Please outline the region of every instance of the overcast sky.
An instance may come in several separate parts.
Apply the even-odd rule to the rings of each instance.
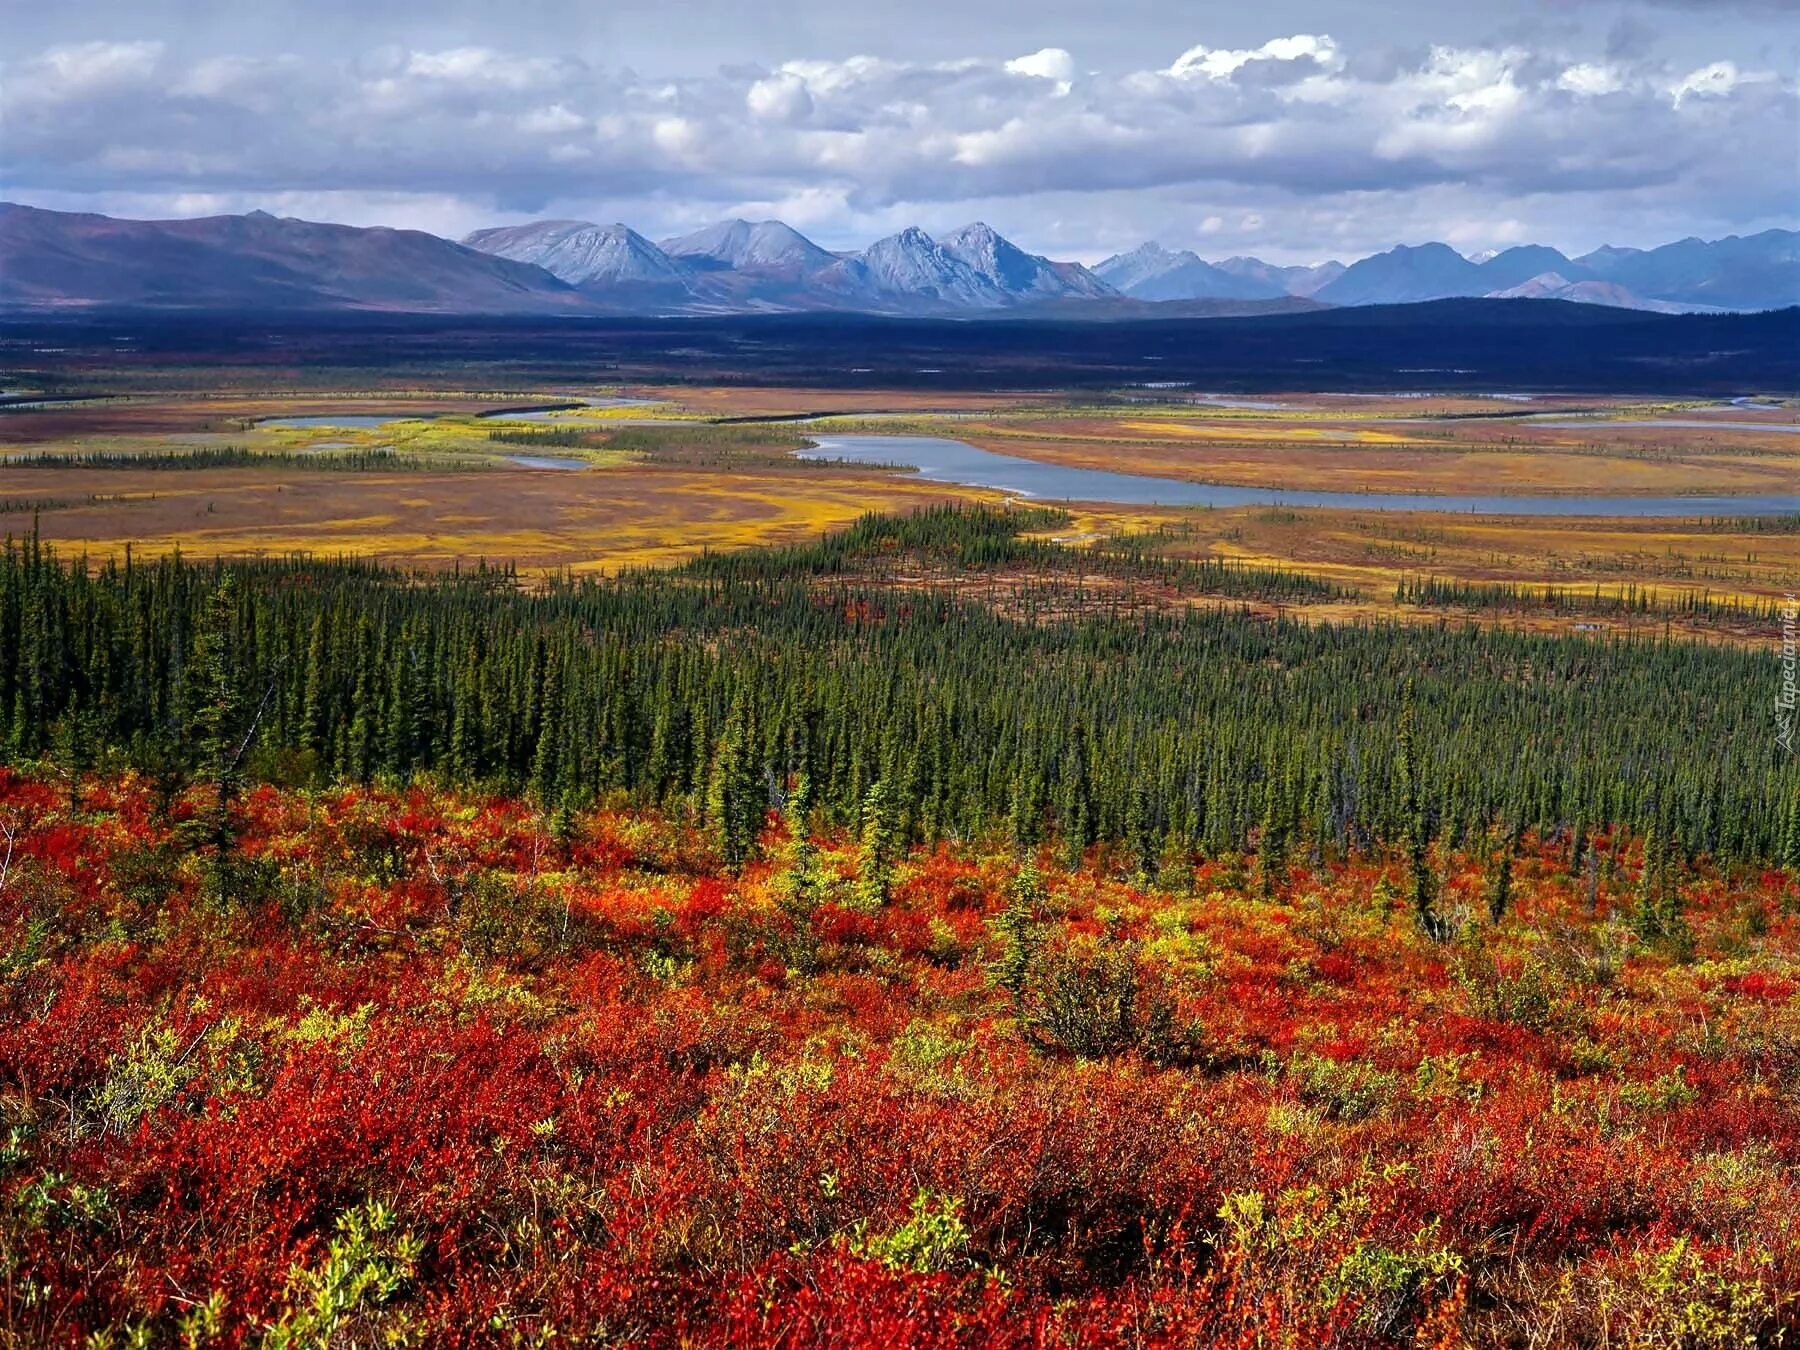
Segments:
[[[909,223],[939,232],[980,217],[1035,251],[1092,261],[1152,238],[1215,258],[1239,252],[1303,262],[1440,238],[1468,252],[1531,239],[1579,252],[1606,242],[1641,245],[1800,223],[1800,0],[1386,0],[1382,3],[1003,0],[504,0],[310,0],[307,4],[244,0],[0,0],[0,197],[58,208],[158,217],[249,210],[461,233],[547,215],[627,223],[656,238],[730,215],[782,217],[830,248],[855,247]]]

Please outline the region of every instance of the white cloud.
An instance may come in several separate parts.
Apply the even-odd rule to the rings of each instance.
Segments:
[[[1174,61],[1165,73],[1177,77],[1201,76],[1215,80],[1226,79],[1250,63],[1261,61],[1308,61],[1324,69],[1336,69],[1341,63],[1336,42],[1328,35],[1299,34],[1273,39],[1254,49],[1211,49],[1201,45],[1192,46]]]
[[[1072,88],[1076,68],[1071,53],[1061,48],[1047,47],[1034,53],[1007,61],[1003,68],[1011,74],[1051,81],[1060,94],[1067,94]]]
[[[1624,88],[1624,80],[1614,66],[1606,64],[1579,63],[1566,67],[1557,78],[1556,85],[1560,89],[1583,96],[1601,96],[1618,92]]]
[[[587,120],[560,102],[548,106],[534,109],[520,116],[518,122],[520,130],[534,135],[559,135],[582,129],[588,126]]]
[[[52,46],[8,73],[7,102],[71,103],[130,90],[148,82],[156,71],[164,50],[162,43],[151,41],[117,42],[93,41]]]
[[[1741,82],[1742,77],[1735,63],[1725,60],[1714,62],[1689,72],[1676,82],[1669,89],[1674,105],[1679,107],[1687,96],[1695,94],[1718,97],[1728,95]]]
[[[762,119],[791,123],[801,121],[812,109],[813,103],[805,79],[795,72],[785,71],[765,79],[761,79],[752,84],[746,95],[746,102],[750,112]]]
[[[497,86],[504,89],[521,90],[540,85],[556,73],[556,63],[547,59],[520,57],[479,47],[464,47],[434,52],[417,51],[410,54],[406,63],[406,75],[449,84]]]

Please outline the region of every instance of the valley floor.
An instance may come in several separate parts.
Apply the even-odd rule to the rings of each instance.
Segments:
[[[1785,490],[1800,479],[1800,444],[1791,409],[1577,398],[1275,396],[1181,405],[1141,392],[1129,411],[1064,397],[649,385],[497,395],[413,390],[118,397],[0,411],[0,532],[41,536],[90,557],[212,556],[347,555],[437,570],[489,559],[533,575],[612,572],[750,544],[804,542],[873,510],[901,510],[950,500],[997,501],[1001,494],[867,466],[795,461],[808,436],[837,431],[945,436],[1056,464],[1249,485],[1410,491],[1721,493]],[[1470,619],[1550,631],[1613,632],[1662,629],[1709,640],[1764,644],[1779,634],[1778,608],[1800,585],[1800,529],[1793,517],[1515,518],[1427,512],[1135,507],[1090,503],[1062,538],[1078,546],[1125,537],[1172,557],[1237,560],[1300,569],[1344,590],[1290,611],[1336,621]]]

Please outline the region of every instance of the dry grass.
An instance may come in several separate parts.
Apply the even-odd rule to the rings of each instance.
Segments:
[[[667,386],[647,385],[632,388],[633,394],[663,399],[710,416],[781,416],[807,412],[832,413],[879,411],[908,412],[981,412],[1031,408],[1056,409],[1066,401],[1061,395],[1037,393],[979,393],[838,389]]]
[[[1651,426],[1641,408],[1634,419],[1583,419],[1580,426],[1556,426],[1498,418],[1382,422],[1378,416],[1324,417],[1288,412],[1159,409],[1152,413],[997,417],[944,429],[983,448],[1044,462],[1222,484],[1357,491],[1582,493],[1596,491],[1646,494],[1791,492],[1800,475],[1800,436],[1770,428],[1770,415],[1747,414],[1715,427]]]
[[[1077,546],[1121,533],[1161,532],[1159,549],[1175,557],[1224,559],[1298,569],[1357,591],[1359,599],[1304,607],[1305,617],[1332,620],[1406,619],[1433,623],[1458,611],[1395,604],[1394,591],[1401,577],[1430,577],[1475,584],[1513,582],[1614,595],[1632,588],[1671,602],[1692,594],[1745,604],[1765,603],[1800,589],[1800,532],[1735,530],[1696,520],[1600,518],[1510,517],[1246,508],[1207,511],[1093,506],[1078,512],[1074,527],[1058,537]],[[1762,644],[1770,639],[1766,625],[1690,619],[1634,618],[1483,610],[1466,617],[1540,631],[1612,631],[1655,629],[1714,640]]]
[[[84,442],[96,437],[179,438],[226,436],[239,441],[258,432],[253,424],[264,418],[327,415],[363,415],[396,416],[491,412],[512,404],[524,407],[559,401],[555,396],[503,396],[453,392],[420,391],[391,394],[355,391],[339,394],[294,396],[273,394],[117,396],[0,414],[0,444],[41,446]]]
[[[874,472],[800,469],[752,472],[663,470],[634,467],[573,472],[498,467],[464,472],[308,472],[249,469],[182,471],[0,470],[0,500],[55,499],[72,504],[40,516],[42,535],[63,549],[101,558],[120,555],[129,544],[136,555],[243,556],[302,552],[354,555],[443,569],[478,558],[514,560],[523,571],[611,572],[625,566],[676,562],[703,551],[799,540],[845,525],[868,510],[902,510],[947,499],[992,496]],[[0,518],[16,533],[30,527],[23,513]]]

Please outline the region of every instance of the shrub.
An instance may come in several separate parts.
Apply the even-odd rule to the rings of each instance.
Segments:
[[[1528,956],[1509,968],[1502,965],[1478,939],[1466,945],[1455,967],[1455,976],[1467,996],[1471,1011],[1477,1016],[1541,1032],[1566,1019],[1562,985],[1553,969],[1535,956]]]
[[[1186,1048],[1175,1027],[1175,1010],[1171,1001],[1146,985],[1135,946],[1079,939],[1045,950],[1029,969],[1022,1006],[1026,1036],[1041,1049],[1060,1051],[1085,1059],[1098,1059],[1136,1049],[1157,1060],[1180,1058]]]
[[[1379,1070],[1362,1060],[1336,1060],[1306,1052],[1297,1052],[1279,1069],[1282,1075],[1291,1082],[1302,1100],[1323,1110],[1336,1119],[1348,1122],[1363,1120],[1384,1110],[1394,1102],[1399,1093],[1399,1080],[1392,1074]]]
[[[914,1196],[908,1220],[886,1234],[870,1235],[860,1223],[846,1245],[855,1256],[880,1262],[891,1268],[927,1274],[949,1270],[964,1260],[970,1235],[961,1218],[962,1201],[923,1189]]]
[[[163,1024],[146,1027],[129,1049],[112,1057],[106,1078],[94,1095],[92,1109],[104,1131],[123,1134],[148,1114],[172,1101],[197,1070],[192,1058],[195,1042],[185,1046],[173,1028]]]
[[[369,1322],[414,1278],[423,1245],[419,1238],[398,1227],[393,1211],[378,1201],[369,1201],[340,1215],[324,1261],[315,1270],[296,1265],[289,1273],[287,1308],[269,1329],[264,1344],[267,1350],[306,1350],[335,1345],[348,1327]],[[423,1339],[406,1335],[404,1325],[391,1325],[373,1343],[393,1344]],[[362,1344],[365,1338],[349,1334],[344,1340]]]

